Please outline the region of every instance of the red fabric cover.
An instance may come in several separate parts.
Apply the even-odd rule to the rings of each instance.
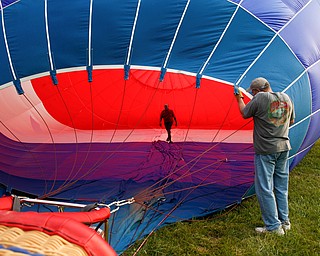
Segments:
[[[31,212],[19,212],[0,210],[0,224],[7,226],[18,227],[24,230],[38,230],[50,235],[58,235],[70,242],[80,246],[91,256],[102,256],[117,255],[115,251],[111,247],[96,231],[68,216],[64,214],[55,214]]]
[[[11,196],[3,196],[5,197],[1,197],[0,200],[0,210],[12,210],[13,202],[13,197]]]

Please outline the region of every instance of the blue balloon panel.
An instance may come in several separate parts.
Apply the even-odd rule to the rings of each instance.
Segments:
[[[112,215],[108,232],[110,245],[120,254],[138,239],[144,238],[152,231],[170,223],[207,215],[239,203],[253,192],[254,170],[252,141],[253,121],[242,119],[233,93],[233,84],[237,84],[243,89],[247,89],[254,78],[262,76],[269,81],[273,90],[286,92],[294,103],[296,115],[295,124],[290,127],[290,171],[296,166],[320,137],[320,0],[270,0],[266,1],[188,0],[82,0],[74,1],[52,0],[37,1],[31,0],[9,1],[1,0],[0,37],[0,193],[17,193],[76,202],[96,202],[111,203],[118,200],[135,199],[133,204],[124,206]],[[165,128],[159,126],[160,112],[167,103],[177,116],[178,125],[172,128],[173,144],[166,143],[167,134]],[[244,99],[247,103],[252,96],[244,92]]]

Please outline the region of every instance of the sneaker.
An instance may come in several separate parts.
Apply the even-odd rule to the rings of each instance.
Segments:
[[[282,223],[282,227],[284,231],[287,231],[291,229],[291,225],[290,221],[286,221]]]
[[[259,227],[255,228],[255,231],[258,233],[274,233],[278,235],[284,235],[285,233],[281,225],[280,225],[278,229],[272,230],[267,230],[266,227]]]

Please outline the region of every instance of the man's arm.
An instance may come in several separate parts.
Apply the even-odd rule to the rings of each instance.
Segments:
[[[236,96],[236,101],[237,99],[239,109],[242,116],[243,116],[243,112],[244,114],[243,109],[244,109],[246,105],[243,100],[243,96],[237,95]]]
[[[240,92],[239,86],[238,88],[235,84],[234,89],[234,94],[236,98],[239,108],[241,114],[243,117],[244,112],[243,111],[246,105],[243,100],[243,96],[241,90]]]

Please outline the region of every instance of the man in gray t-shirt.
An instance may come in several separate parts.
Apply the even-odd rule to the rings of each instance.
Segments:
[[[288,186],[289,172],[288,157],[291,147],[288,135],[289,131],[289,127],[294,121],[295,116],[293,103],[287,94],[280,92],[273,92],[269,83],[265,78],[260,77],[253,80],[250,86],[251,91],[254,96],[248,104],[244,103],[242,94],[238,87],[234,87],[235,95],[243,118],[248,118],[253,117],[254,123],[253,141],[255,152],[255,190],[260,205],[262,216],[265,226],[256,228],[256,231],[260,233],[273,232],[283,235],[285,231],[289,230],[291,226],[289,219],[288,198]]]
[[[263,92],[257,93],[247,105],[243,109],[242,116],[245,118],[253,117],[254,121],[254,144],[255,152],[259,154],[266,154],[280,152],[290,150],[291,148],[288,136],[290,121],[294,119],[293,105],[288,95],[284,93],[276,93],[269,91],[271,92]]]

